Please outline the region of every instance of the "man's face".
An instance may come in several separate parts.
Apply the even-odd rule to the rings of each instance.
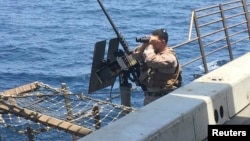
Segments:
[[[162,50],[160,49],[166,46],[165,41],[165,40],[160,39],[158,36],[154,35],[152,35],[151,38],[153,37],[153,40],[151,42],[156,52],[160,50]]]

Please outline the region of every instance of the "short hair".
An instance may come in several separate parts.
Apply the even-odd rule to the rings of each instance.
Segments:
[[[158,30],[154,30],[152,33],[152,35],[156,35],[157,36],[161,39],[164,39],[166,42],[167,44],[168,40],[168,34],[166,30],[164,29],[156,29]]]

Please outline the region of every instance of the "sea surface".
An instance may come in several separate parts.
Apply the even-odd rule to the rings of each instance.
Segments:
[[[88,94],[88,90],[92,62],[95,42],[105,40],[109,40],[117,36],[115,33],[96,0],[0,0],[0,91],[7,90],[22,85],[36,81],[40,81],[54,87],[60,87],[61,83],[66,83],[70,90],[74,93],[83,93]],[[191,14],[192,10],[213,5],[217,5],[220,3],[229,2],[229,0],[168,0],[102,0],[102,2],[118,30],[125,37],[131,51],[139,44],[135,42],[135,38],[150,34],[154,30],[160,28],[165,28],[169,34],[169,46],[173,46],[187,40]],[[137,107],[142,107],[143,95],[140,89],[135,87],[132,97],[132,106]],[[184,85],[193,80],[193,72],[201,69],[201,64],[183,72]],[[96,98],[105,99],[110,97],[110,87],[89,95]],[[182,55],[180,62],[185,62],[185,52],[191,52],[183,48],[180,52]],[[224,61],[219,58],[214,58],[211,67],[218,67],[218,61]],[[114,94],[119,91],[119,83],[117,82],[113,89]],[[238,50],[237,54],[244,54],[246,50]],[[113,100],[119,102],[119,97]]]

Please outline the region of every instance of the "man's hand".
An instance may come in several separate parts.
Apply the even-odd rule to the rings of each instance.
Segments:
[[[147,50],[154,50],[153,45],[149,45],[144,49]]]
[[[158,39],[158,37],[156,36],[151,35],[150,38],[149,43],[155,43]]]
[[[151,54],[154,54],[154,50],[153,45],[148,45],[144,51],[143,54],[144,57],[146,57]]]

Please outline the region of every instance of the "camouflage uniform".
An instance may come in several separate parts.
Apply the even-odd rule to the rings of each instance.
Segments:
[[[132,54],[133,57],[140,62],[141,69],[139,79],[141,83],[145,85],[147,89],[148,90],[144,92],[145,94],[144,105],[145,105],[158,98],[172,91],[181,85],[181,68],[178,62],[175,51],[171,48],[167,47],[162,51],[157,53],[155,53],[154,49],[148,49],[148,46],[153,46],[150,44],[143,44],[135,48]]]

